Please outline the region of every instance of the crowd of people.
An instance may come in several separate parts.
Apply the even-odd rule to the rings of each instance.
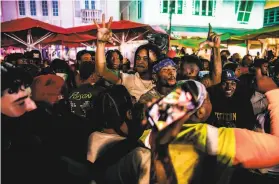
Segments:
[[[220,183],[224,184],[251,183],[279,183],[279,59],[270,51],[263,57],[258,56],[254,58],[248,54],[241,58],[238,53],[231,54],[228,50],[220,50],[220,37],[209,30],[207,41],[201,44],[201,49],[206,43],[211,49],[211,60],[199,57],[197,53],[190,55],[185,53],[180,57],[173,57],[164,53],[155,45],[150,43],[139,46],[136,50],[132,69],[130,60],[123,57],[119,50],[105,51],[106,44],[113,42],[110,27],[112,19],[106,24],[103,17],[103,26],[98,25],[96,52],[83,50],[78,53],[75,64],[70,64],[61,59],[43,60],[37,51],[28,52],[28,54],[9,54],[1,64],[2,172],[2,183],[123,183],[127,184],[136,183]],[[150,105],[186,83],[196,98],[196,104],[194,109],[162,131],[151,125],[147,118],[147,110]]]

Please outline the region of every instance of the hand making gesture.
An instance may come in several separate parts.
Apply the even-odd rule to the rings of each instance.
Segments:
[[[112,34],[111,30],[110,29],[112,21],[112,19],[114,18],[110,17],[109,21],[106,26],[105,20],[105,16],[103,13],[102,18],[102,28],[98,25],[95,19],[93,20],[95,25],[96,25],[98,30],[97,35],[97,41],[100,42],[105,43],[110,42],[108,43],[113,43]]]
[[[201,49],[206,45],[207,45],[212,48],[220,48],[221,39],[220,39],[219,35],[215,34],[217,33],[212,32],[212,28],[210,24],[209,25],[209,29],[208,33],[207,40],[201,43],[200,44],[200,49]]]

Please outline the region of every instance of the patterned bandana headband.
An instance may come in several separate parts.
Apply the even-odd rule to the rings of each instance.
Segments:
[[[153,67],[153,73],[156,73],[160,71],[163,67],[170,66],[176,67],[176,65],[171,59],[167,58],[161,61],[155,65]]]

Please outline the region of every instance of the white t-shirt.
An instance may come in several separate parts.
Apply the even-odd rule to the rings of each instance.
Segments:
[[[137,101],[138,101],[141,96],[150,90],[155,86],[151,80],[145,80],[141,79],[138,72],[134,74],[132,74],[122,73],[122,83],[120,84],[124,85],[130,94],[130,95],[135,97]]]
[[[88,160],[93,163],[95,162],[97,158],[101,156],[105,151],[120,141],[124,140],[126,138],[115,134],[110,134],[99,132],[93,132],[89,137],[88,145],[87,160]]]

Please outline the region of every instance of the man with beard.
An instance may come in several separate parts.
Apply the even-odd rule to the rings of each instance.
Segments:
[[[106,60],[105,55],[105,47],[106,43],[112,42],[112,33],[110,29],[110,26],[112,22],[112,16],[106,27],[105,21],[105,17],[103,14],[102,21],[103,26],[102,28],[95,22],[98,29],[97,36],[96,66],[97,72],[105,79],[115,84],[120,84],[124,85],[132,96],[139,100],[140,96],[148,91],[154,87],[152,79],[152,66],[153,62],[157,61],[161,53],[159,48],[152,44],[146,44],[138,47],[135,53],[135,60],[134,58],[135,67],[134,68],[136,72],[135,74],[130,74],[115,72],[107,68]]]
[[[176,71],[176,66],[174,62],[170,59],[166,58],[161,61],[155,65],[153,66],[154,80],[155,82],[156,80],[156,86],[152,89],[140,97],[139,102],[143,104],[147,104],[145,103],[150,102],[155,98],[158,99],[166,95],[172,91],[176,86],[177,85],[176,76],[177,72]]]
[[[212,112],[211,117],[209,121],[216,127],[229,127],[246,128],[252,130],[256,124],[256,120],[254,114],[252,104],[250,100],[249,96],[246,95],[237,91],[236,91],[238,79],[233,71],[229,70],[224,70],[222,73],[222,82],[219,84],[208,88],[208,91],[212,105]]]

